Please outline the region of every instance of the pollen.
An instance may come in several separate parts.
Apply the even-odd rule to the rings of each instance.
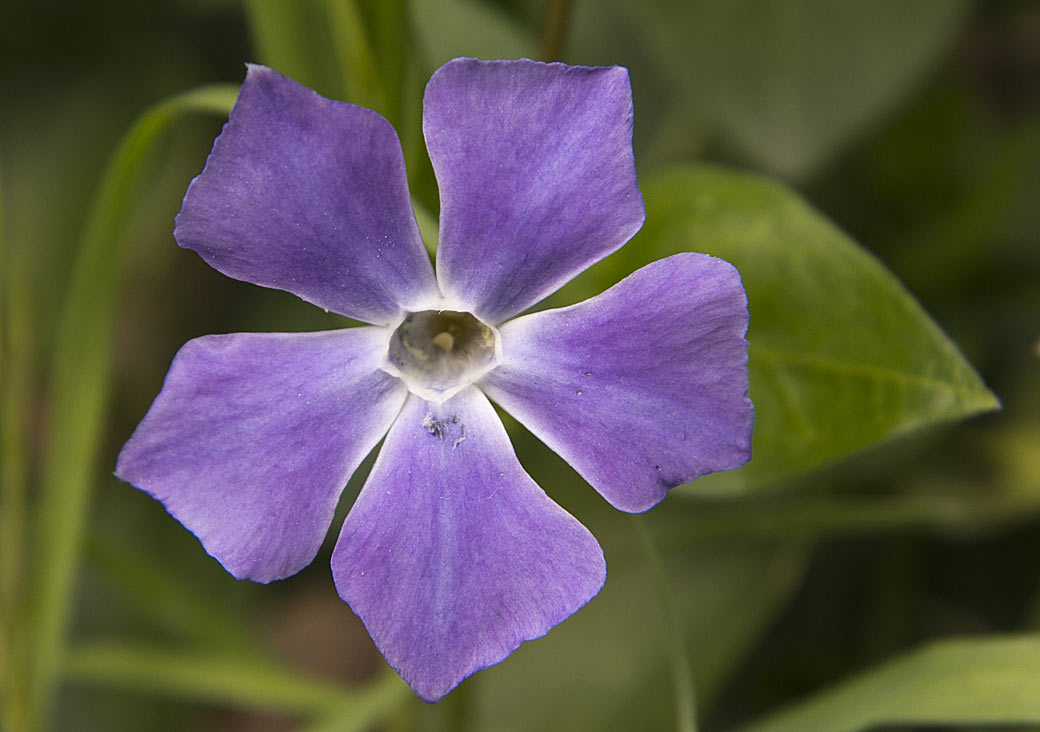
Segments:
[[[445,352],[450,352],[453,348],[455,339],[453,335],[447,331],[443,331],[435,336],[431,339],[433,344]]]

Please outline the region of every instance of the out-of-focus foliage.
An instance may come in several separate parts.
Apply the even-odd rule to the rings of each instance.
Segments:
[[[863,729],[873,725],[1040,723],[1035,705],[1040,617],[1040,226],[1040,10],[1028,0],[956,1],[700,0],[574,0],[254,0],[64,3],[49,0],[0,8],[0,567],[0,726],[13,730],[46,723],[56,729],[349,730],[378,721],[388,731],[691,729],[677,714],[696,706],[701,730]],[[435,66],[455,55],[552,57],[573,63],[619,63],[630,67],[636,103],[636,157],[649,213],[645,229],[625,248],[554,297],[552,305],[591,295],[646,262],[681,249],[710,252],[737,264],[750,292],[752,393],[758,413],[754,460],[747,468],[684,488],[642,520],[656,550],[647,553],[630,518],[610,509],[558,458],[510,422],[519,457],[534,478],[602,540],[610,570],[605,591],[567,622],[431,707],[402,690],[328,580],[328,547],[299,577],[264,588],[230,579],[156,503],[109,477],[117,450],[158,390],[171,355],[187,338],[215,331],[328,329],[345,324],[287,296],[224,279],[172,242],[172,219],[187,183],[201,168],[221,118],[185,119],[171,98],[197,86],[240,83],[246,60],[270,64],[325,93],[379,109],[399,130],[425,234],[436,230],[437,192],[420,133],[422,86]],[[993,408],[997,393],[1005,411],[951,426],[950,420]],[[685,653],[694,688],[675,691]],[[341,501],[344,514],[363,479],[364,467]]]
[[[520,648],[513,663],[490,669],[481,684],[483,697],[476,729],[515,732],[534,729],[558,732],[576,729],[617,730],[670,729],[674,723],[666,652],[670,644],[683,641],[667,635],[666,612],[637,544],[626,545],[629,556],[620,555],[610,564],[608,584],[594,602],[539,643]],[[702,704],[707,702],[775,613],[788,599],[800,580],[806,556],[800,547],[769,544],[719,544],[691,556],[671,555],[666,565],[673,596],[687,634],[683,648],[690,656]],[[635,706],[630,695],[617,695],[617,689],[629,689],[645,698]]]
[[[799,179],[816,172],[843,145],[875,123],[911,90],[946,52],[967,6],[962,0],[923,0],[911,3],[894,0],[853,0],[836,4],[809,0],[654,0],[639,5],[611,0],[612,13],[603,13],[598,4],[584,4],[583,13],[602,15],[604,27],[582,38],[599,59],[610,59],[611,42],[622,36],[634,37],[649,66],[666,84],[677,110],[690,110],[702,117],[757,168]]]
[[[768,180],[718,169],[689,167],[643,178],[648,221],[633,243],[591,274],[629,272],[654,260],[681,251],[703,251],[733,263],[741,273],[749,297],[751,394],[756,406],[754,458],[745,468],[698,482],[697,487],[744,486],[776,480],[918,427],[995,408],[999,404],[953,345],[897,280],[878,262],[796,196]]]
[[[424,61],[431,69],[457,56],[512,58],[533,57],[537,56],[537,39],[533,29],[512,19],[508,14],[493,5],[475,0],[412,0],[411,9],[417,42],[424,55]]]
[[[32,645],[33,662],[29,676],[30,724],[35,723],[41,698],[52,696],[61,656],[60,647],[70,611],[68,597],[84,529],[86,507],[94,481],[92,470],[103,434],[96,426],[102,422],[108,396],[115,293],[123,259],[124,227],[144,181],[143,170],[157,140],[175,119],[190,113],[228,114],[234,97],[234,88],[212,85],[179,95],[155,106],[142,115],[121,142],[103,176],[84,227],[66,297],[66,308],[58,328],[51,372],[51,399],[60,409],[52,417],[40,483],[36,593],[32,602],[35,641]]]
[[[811,729],[817,732],[849,732],[897,723],[977,725],[986,726],[1028,724],[1040,718],[1040,697],[1035,692],[1036,681],[1040,674],[1040,635],[1006,639],[959,640],[937,643],[847,682],[835,689],[770,720],[746,728],[743,732],[798,732]]]

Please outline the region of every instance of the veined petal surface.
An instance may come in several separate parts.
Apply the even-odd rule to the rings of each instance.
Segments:
[[[726,262],[703,254],[683,253],[645,266],[602,294],[570,307],[529,314],[501,326],[503,363],[479,382],[485,392],[570,464],[615,507],[630,512],[645,511],[663,499],[671,488],[711,472],[739,467],[749,459],[753,411],[748,395],[746,297],[736,270]]]
[[[332,566],[338,593],[363,621],[379,650],[421,698],[431,702],[440,698],[471,673],[501,661],[526,640],[540,637],[591,599],[606,579],[602,550],[588,530],[545,495],[520,466],[500,420],[485,396],[472,386],[439,406],[412,395],[387,437],[368,480],[346,520],[333,555]]]
[[[350,475],[386,432],[408,395],[402,383],[377,368],[386,336],[382,329],[364,327],[308,334],[239,334],[207,336],[188,342],[174,358],[162,391],[120,454],[115,474],[162,502],[168,511],[199,538],[206,550],[237,578],[268,582],[294,574],[312,561],[329,527],[339,497]]]
[[[251,65],[227,124],[217,139],[202,174],[192,181],[176,220],[175,237],[180,245],[195,251],[212,266],[229,277],[291,292],[323,308],[371,323],[388,324],[404,309],[437,296],[433,270],[418,231],[410,201],[401,146],[391,125],[377,113],[351,104],[329,100],[268,68]]]
[[[497,324],[544,298],[590,265],[622,246],[641,226],[645,215],[636,177],[632,147],[632,97],[627,70],[620,67],[579,67],[528,61],[481,61],[459,58],[440,67],[432,77],[425,92],[423,128],[441,196],[440,239],[437,257],[438,278],[445,296],[462,303],[486,322]]]

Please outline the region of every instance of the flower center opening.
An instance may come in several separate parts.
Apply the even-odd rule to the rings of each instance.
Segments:
[[[469,313],[449,310],[429,310],[409,314],[389,337],[387,371],[403,379],[410,390],[423,398],[437,402],[444,401],[495,367],[499,361],[500,349],[497,330],[485,324]]]

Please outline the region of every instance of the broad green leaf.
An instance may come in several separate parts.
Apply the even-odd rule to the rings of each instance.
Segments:
[[[931,725],[1000,725],[1040,723],[1040,636],[1014,636],[1001,638],[945,641],[931,645],[870,671],[744,728],[741,732],[851,732],[898,724]]]
[[[161,102],[142,114],[124,137],[111,158],[95,195],[82,235],[65,300],[51,367],[50,432],[43,461],[35,568],[34,626],[28,689],[31,719],[26,728],[41,728],[55,690],[66,627],[72,605],[75,572],[83,536],[94,464],[103,431],[99,430],[108,397],[112,314],[125,243],[124,228],[132,210],[146,164],[170,124],[187,114],[227,114],[237,92],[237,88],[218,85],[199,88]]]
[[[430,68],[434,68],[455,57],[464,56],[483,58],[508,58],[535,57],[537,45],[533,32],[494,7],[476,0],[411,0],[410,9],[413,28]]]
[[[340,730],[364,730],[377,722],[410,694],[406,684],[388,670],[381,679],[363,687],[349,688],[273,664],[259,662],[254,659],[200,652],[176,651],[122,643],[95,642],[71,648],[65,667],[67,678],[80,683],[97,684],[181,698],[197,702],[213,702],[317,717],[338,716]]]
[[[596,268],[580,284],[600,287],[650,261],[682,251],[702,251],[731,261],[741,273],[748,295],[751,391],[756,410],[752,461],[741,470],[700,480],[695,485],[704,490],[741,488],[790,476],[916,428],[998,408],[998,402],[949,339],[891,273],[883,265],[786,187],[759,177],[710,167],[682,167],[651,177],[641,184],[647,205],[646,225],[632,242]]]
[[[854,137],[869,129],[915,88],[949,48],[967,4],[964,0],[843,0],[653,0],[641,3],[612,0],[589,5],[584,17],[606,15],[607,34],[590,35],[577,28],[576,50],[603,62],[628,63],[626,58],[605,59],[605,52],[634,34],[653,58],[655,73],[671,87],[673,101],[712,121],[717,131],[753,162],[773,172],[796,179],[811,174]]]

